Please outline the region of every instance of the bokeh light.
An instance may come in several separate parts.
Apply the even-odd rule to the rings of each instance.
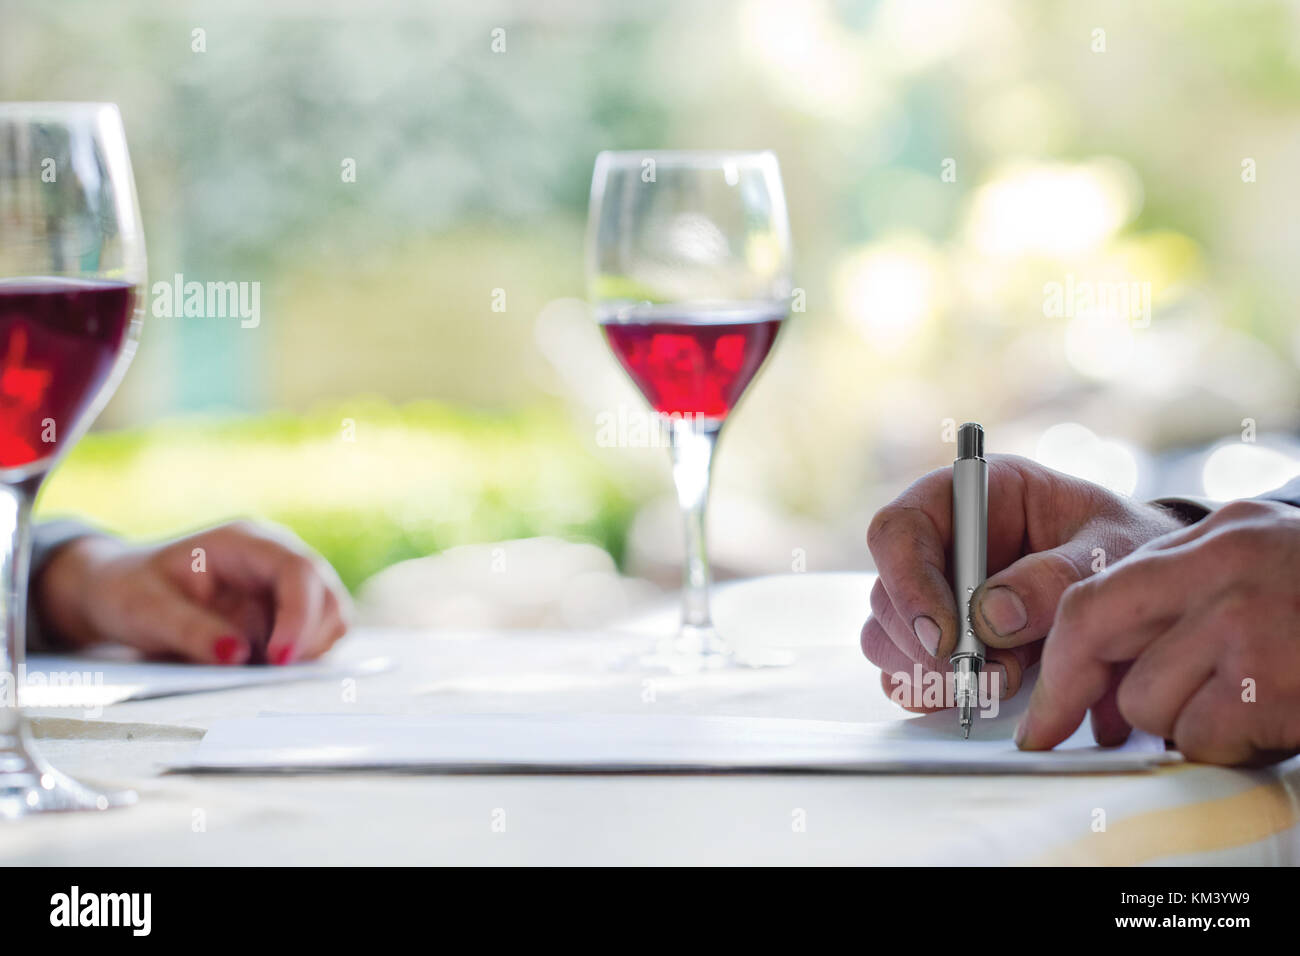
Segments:
[[[838,269],[836,280],[836,300],[839,308],[874,350],[887,354],[895,353],[913,343],[919,331],[937,313],[943,292],[937,257],[925,242],[914,240],[889,241],[869,247],[845,260]]]
[[[1090,252],[1116,233],[1141,208],[1140,188],[1130,169],[1117,160],[1107,160],[1084,164],[1034,164],[1011,167],[977,190],[972,202],[970,227],[973,243],[984,255],[1002,257],[1034,255],[1068,257]]]
[[[1211,498],[1224,501],[1257,495],[1280,486],[1300,474],[1300,460],[1280,450],[1255,443],[1239,442],[1221,444],[1207,456],[1202,471],[1202,480],[1205,494]]]
[[[1065,332],[1065,353],[1068,362],[1075,370],[1091,378],[1108,379],[1118,376],[1126,371],[1132,358],[1134,349],[1134,333],[1131,320],[1126,316],[1111,311],[1078,315],[1068,320]]]
[[[1038,440],[1034,458],[1043,465],[1068,474],[1091,481],[1119,494],[1132,495],[1138,486],[1139,474],[1138,454],[1129,444],[1115,439],[1103,439],[1083,425],[1076,423],[1061,423],[1048,428]]]

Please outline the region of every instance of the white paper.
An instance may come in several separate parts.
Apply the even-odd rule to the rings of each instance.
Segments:
[[[137,700],[310,680],[338,679],[382,672],[392,667],[392,660],[382,657],[351,659],[332,656],[320,660],[282,666],[219,666],[106,659],[82,656],[36,655],[27,659],[20,697],[21,705],[32,707],[100,707],[128,700]]]
[[[1084,732],[1052,752],[1021,753],[1011,741],[1005,719],[990,721],[967,741],[961,738],[952,712],[871,724],[751,717],[618,714],[277,715],[216,721],[192,754],[168,766],[172,771],[315,772],[327,771],[482,772],[800,771],[875,773],[1094,773],[1142,770],[1179,759],[1154,738],[1137,734],[1123,749],[1099,749]],[[1003,724],[1000,734],[990,725]]]

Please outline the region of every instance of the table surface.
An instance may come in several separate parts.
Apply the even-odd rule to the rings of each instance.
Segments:
[[[191,749],[214,719],[268,712],[444,713],[565,711],[749,715],[861,721],[906,719],[880,694],[877,671],[860,656],[856,638],[871,579],[868,575],[796,575],[743,582],[720,590],[714,614],[725,633],[796,648],[792,667],[681,677],[649,674],[610,666],[672,620],[670,607],[602,633],[508,632],[451,635],[363,629],[346,639],[345,654],[385,654],[398,662],[394,670],[357,679],[349,692],[338,680],[260,687],[115,704],[93,721],[46,710],[32,713],[41,749],[57,767],[88,781],[138,790],[137,806],[98,814],[53,815],[0,826],[0,858],[7,864],[112,865],[155,864],[885,864],[1047,863],[1296,864],[1300,858],[1300,759],[1252,772],[1186,764],[1141,774],[1044,777],[772,774],[642,775],[431,775],[353,774],[274,776],[162,774],[158,765]]]

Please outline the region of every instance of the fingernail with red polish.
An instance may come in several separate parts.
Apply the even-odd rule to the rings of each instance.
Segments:
[[[914,633],[926,651],[932,656],[936,654],[941,636],[940,628],[934,620],[922,614],[913,621],[913,627]]]
[[[294,644],[286,644],[277,649],[272,656],[272,663],[278,666],[282,666],[290,663],[294,660],[295,648]]]
[[[226,635],[217,639],[214,645],[214,656],[219,663],[226,665],[243,663],[247,660],[249,653],[249,648],[247,644],[242,638],[232,635]]]

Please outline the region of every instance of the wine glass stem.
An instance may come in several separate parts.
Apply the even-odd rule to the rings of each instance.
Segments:
[[[34,478],[22,483],[0,486],[0,626],[3,630],[3,650],[0,654],[0,677],[6,684],[0,707],[0,755],[24,751],[26,743],[26,727],[18,701],[22,664],[24,660],[28,569],[31,548],[30,525],[32,505],[40,479]]]
[[[719,421],[691,416],[672,416],[669,421],[673,479],[684,522],[685,540],[685,558],[683,578],[683,627],[712,628],[709,604],[710,575],[706,541],[706,511],[713,454],[721,425]]]

